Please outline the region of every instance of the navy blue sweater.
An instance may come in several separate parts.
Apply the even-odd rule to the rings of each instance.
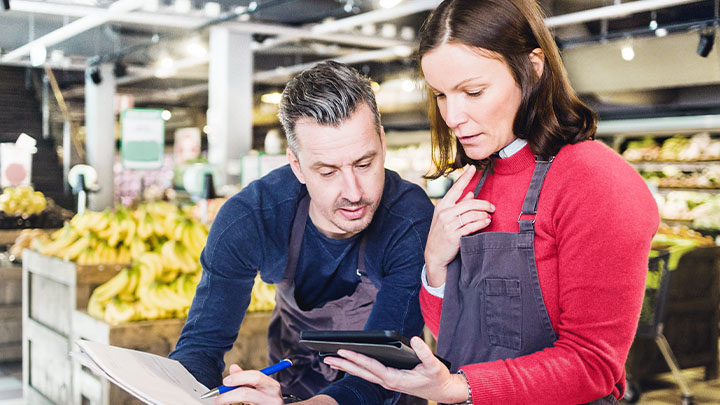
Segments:
[[[258,270],[265,283],[280,283],[286,269],[291,225],[300,199],[308,192],[286,165],[253,182],[223,205],[211,227],[206,246],[201,255],[203,273],[185,326],[171,358],[179,361],[202,383],[210,388],[220,385],[224,368],[223,356],[232,346],[249,303],[254,280]],[[379,290],[370,316],[365,326],[367,330],[395,330],[409,337],[421,334],[423,325],[418,299],[425,244],[433,213],[433,206],[421,188],[400,178],[397,173],[386,170],[383,196],[371,223],[365,231],[368,235],[365,262],[368,277]],[[302,307],[318,307],[329,301],[352,293],[357,285],[356,269],[360,235],[338,242],[325,237],[308,220],[295,277],[296,295]],[[392,402],[399,396],[364,380],[348,375],[317,393],[331,396],[340,404],[378,404]]]

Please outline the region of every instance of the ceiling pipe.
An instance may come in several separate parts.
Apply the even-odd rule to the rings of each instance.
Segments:
[[[16,60],[30,53],[31,49],[36,46],[43,46],[46,48],[71,38],[81,33],[101,25],[111,20],[113,13],[132,11],[142,6],[142,0],[119,0],[103,11],[97,11],[93,14],[79,19],[11,51],[2,57],[0,61],[5,62]]]
[[[549,17],[545,19],[546,25],[551,28],[582,23],[597,20],[619,18],[627,15],[666,8],[700,1],[702,0],[639,0],[631,2],[618,4],[556,16]]]

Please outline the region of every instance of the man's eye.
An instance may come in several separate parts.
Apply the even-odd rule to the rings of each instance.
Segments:
[[[332,176],[335,172],[336,171],[329,171],[325,172],[320,172],[320,175],[324,177],[328,177]]]
[[[370,163],[365,163],[357,165],[358,168],[363,169],[370,167]]]

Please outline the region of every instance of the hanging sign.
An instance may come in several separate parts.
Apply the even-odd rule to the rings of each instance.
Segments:
[[[133,169],[157,169],[162,168],[165,136],[165,122],[162,116],[163,109],[130,109],[123,111],[121,118],[122,137],[121,142],[121,155],[124,168]]]

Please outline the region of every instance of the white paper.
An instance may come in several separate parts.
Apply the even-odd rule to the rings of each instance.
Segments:
[[[99,371],[110,381],[137,398],[148,404],[166,405],[187,404],[213,404],[214,398],[201,400],[200,396],[208,391],[207,387],[198,382],[178,361],[147,353],[85,340],[77,340],[77,344],[86,356],[74,355],[80,362],[94,371]]]

